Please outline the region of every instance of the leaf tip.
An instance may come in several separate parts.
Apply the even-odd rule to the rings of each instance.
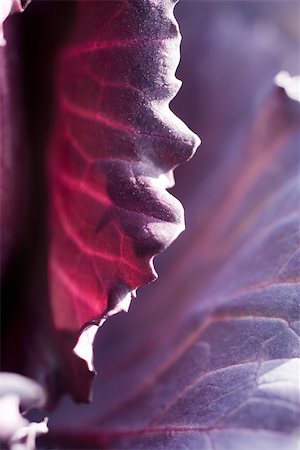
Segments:
[[[289,72],[285,71],[281,71],[275,76],[274,80],[275,84],[279,87],[283,89],[287,95],[287,96],[296,101],[300,102],[300,75],[296,76],[291,76]]]
[[[3,24],[4,22],[10,14],[12,14],[16,12],[23,12],[26,7],[30,2],[30,0],[1,0],[0,7],[0,47],[6,45],[6,41],[4,37],[3,28]]]
[[[95,324],[88,326],[82,331],[74,348],[73,351],[77,356],[85,361],[90,372],[94,372],[95,371],[93,363],[93,344],[96,334],[98,330],[99,326]]]

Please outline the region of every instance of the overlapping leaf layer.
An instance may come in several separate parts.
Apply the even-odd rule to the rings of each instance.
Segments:
[[[93,410],[79,409],[65,424],[77,423],[76,415],[87,415],[82,431],[64,430],[55,437],[66,447],[74,445],[92,448],[112,448],[234,450],[296,448],[299,436],[299,223],[298,199],[299,104],[288,97],[283,89],[274,85],[273,78],[282,67],[282,54],[292,54],[295,48],[288,38],[272,32],[263,19],[255,20],[255,5],[248,5],[253,18],[250,22],[242,7],[233,6],[228,10],[200,2],[198,6],[191,4],[182,9],[182,22],[188,41],[183,65],[186,81],[184,95],[193,94],[199,101],[176,104],[204,136],[203,150],[178,177],[177,188],[186,198],[189,230],[163,258],[161,280],[144,292],[145,303],[132,310],[129,316],[112,319],[111,328],[104,329],[98,347],[100,373]],[[267,46],[259,39],[255,40],[257,29],[261,29]]]

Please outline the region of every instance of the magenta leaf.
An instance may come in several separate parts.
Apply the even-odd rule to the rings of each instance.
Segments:
[[[18,373],[34,379],[47,388],[49,406],[63,393],[68,392],[78,401],[89,401],[91,380],[94,376],[92,342],[97,329],[111,314],[128,308],[137,288],[154,280],[157,276],[153,266],[153,257],[168,246],[184,229],[183,207],[166,189],[173,185],[173,168],[191,157],[200,140],[169,110],[169,103],[182,84],[174,77],[179,60],[180,35],[173,15],[174,1],[153,2],[148,0],[140,1],[115,1],[87,2],[83,1],[62,3],[58,9],[53,2],[33,2],[24,15],[25,25],[12,19],[7,26],[25,39],[25,101],[20,108],[27,118],[33,156],[32,183],[28,190],[35,204],[28,208],[33,218],[28,225],[24,264],[20,298],[16,302],[14,263],[10,268],[6,290],[16,308],[8,306],[4,363],[5,370]],[[49,200],[49,256],[46,251],[44,221],[47,197],[43,192],[44,170],[43,151],[48,140],[47,173]],[[55,58],[54,107],[48,107],[52,102],[51,95],[53,60]],[[30,34],[30,16],[37,29],[37,36],[42,38],[35,48],[35,33]],[[47,283],[44,270],[47,257],[49,270]],[[49,14],[43,24],[43,7]],[[18,51],[12,47],[12,52],[15,58]],[[9,351],[13,344],[16,352]],[[18,263],[23,256],[17,254]],[[33,74],[34,84],[28,74]],[[49,43],[48,33],[54,44]]]
[[[75,348],[77,355],[87,361],[86,374],[79,377],[79,385],[72,388],[74,397],[81,399],[86,396],[83,377],[89,381],[93,370],[91,358],[91,336],[107,316],[122,309],[127,309],[137,287],[150,282],[157,277],[152,264],[153,256],[166,247],[183,229],[183,212],[180,203],[165,190],[172,182],[172,169],[192,155],[198,140],[169,109],[168,104],[180,85],[174,75],[179,59],[179,36],[176,22],[172,15],[174,1],[155,2],[107,2],[78,2],[74,27],[70,37],[61,52],[57,65],[57,119],[49,152],[51,210],[49,272],[50,294],[54,325],[60,336],[66,359],[71,359],[69,370],[77,371],[72,351],[80,332],[84,332]]]
[[[187,203],[188,232],[162,258],[161,279],[145,291],[143,305],[134,307],[128,317],[114,317],[102,330],[96,349],[100,371],[95,388],[95,400],[90,409],[74,407],[65,402],[53,417],[52,443],[64,448],[160,449],[235,450],[297,448],[299,437],[299,249],[298,178],[299,124],[300,120],[299,103],[289,98],[284,89],[274,86],[273,79],[279,70],[289,68],[282,65],[282,58],[294,54],[293,42],[282,33],[270,33],[267,47],[254,37],[258,26],[262,33],[270,31],[265,22],[256,23],[257,5],[249,6],[252,15],[250,20],[238,4],[225,11],[218,5],[191,2],[183,11],[183,27],[192,49],[186,57],[186,87],[183,95],[190,91],[198,100],[192,103],[189,98],[185,113],[193,118],[195,127],[203,137],[203,148],[188,169],[179,173],[177,187],[184,186]],[[199,58],[198,73],[189,72],[195,59]],[[178,100],[177,108],[183,110],[185,105]]]

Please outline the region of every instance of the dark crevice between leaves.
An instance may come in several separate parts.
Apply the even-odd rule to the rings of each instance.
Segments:
[[[54,348],[48,296],[47,267],[48,240],[47,235],[47,213],[48,203],[46,181],[45,159],[47,147],[47,136],[52,123],[54,104],[54,63],[57,52],[67,35],[73,20],[75,5],[73,1],[61,1],[57,9],[57,2],[45,1],[33,1],[23,14],[10,16],[5,23],[10,90],[12,99],[11,124],[14,133],[20,133],[22,164],[23,177],[22,194],[26,200],[25,204],[18,205],[18,227],[22,229],[22,237],[15,245],[5,270],[1,283],[2,300],[1,305],[1,369],[25,375],[35,373],[37,381],[44,385],[48,383],[54,386],[54,380],[46,380],[47,367],[57,365],[54,356]],[[20,122],[16,121],[15,108]],[[38,361],[37,355],[42,355]]]

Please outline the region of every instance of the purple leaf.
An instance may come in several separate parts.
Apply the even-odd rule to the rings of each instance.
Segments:
[[[188,232],[161,259],[161,280],[144,291],[144,303],[132,309],[128,317],[116,317],[102,330],[97,346],[100,372],[96,386],[93,406],[88,410],[84,406],[76,411],[66,401],[54,417],[53,442],[65,448],[154,448],[215,450],[294,449],[298,443],[299,411],[299,232],[298,197],[299,104],[287,96],[284,90],[274,85],[273,80],[278,71],[290,67],[282,64],[283,57],[292,56],[296,47],[291,38],[271,29],[263,15],[257,20],[257,4],[247,4],[252,18],[248,19],[242,6],[236,5],[223,9],[217,4],[192,3],[184,6],[182,26],[191,45],[183,65],[188,81],[181,97],[190,92],[197,101],[191,102],[190,97],[186,106],[178,99],[177,108],[185,111],[203,138],[203,149],[189,166],[178,174],[177,192],[182,188],[187,199]],[[277,20],[281,13],[279,4]]]

